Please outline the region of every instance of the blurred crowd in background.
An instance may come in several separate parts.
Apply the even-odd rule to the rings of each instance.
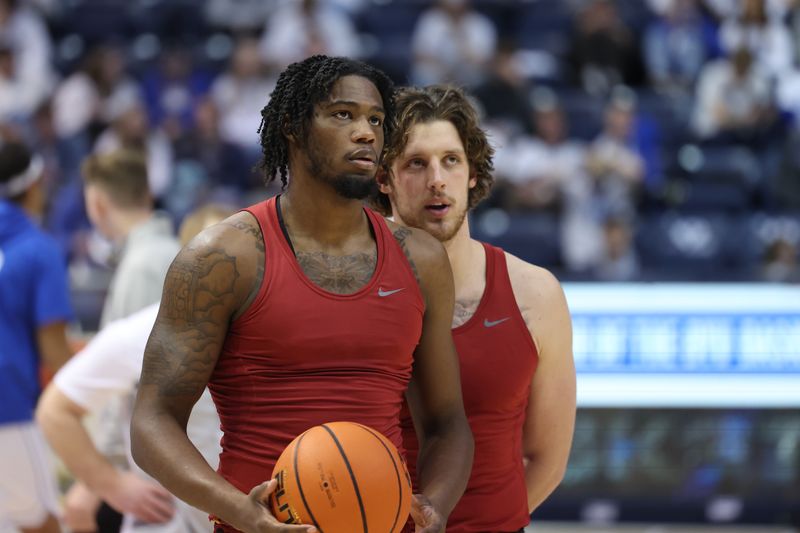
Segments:
[[[80,166],[86,155],[130,147],[145,153],[151,193],[176,225],[191,209],[210,201],[235,206],[249,205],[279,191],[264,188],[258,170],[260,112],[284,66],[314,53],[359,57],[385,70],[399,84],[457,83],[473,92],[496,150],[494,194],[471,218],[475,235],[555,271],[563,280],[799,281],[798,248],[800,241],[800,2],[791,0],[170,0],[0,0],[0,137],[24,141],[45,159],[48,208],[42,224],[57,237],[70,263],[73,290],[90,292],[103,278],[94,274],[113,258],[113,249],[93,232],[85,214]]]

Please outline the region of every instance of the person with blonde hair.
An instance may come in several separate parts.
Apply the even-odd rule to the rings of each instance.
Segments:
[[[137,387],[145,346],[159,309],[159,303],[154,303],[127,317],[112,322],[104,328],[59,372],[45,390],[35,414],[50,445],[75,477],[115,509],[125,514],[122,532],[143,531],[150,533],[192,533],[212,530],[207,514],[182,503],[129,461],[132,471],[120,470],[100,452],[92,441],[83,423],[86,414],[99,412],[111,398],[129,398]],[[207,391],[195,407],[189,420],[190,438],[210,464],[216,464],[219,451],[219,421],[212,401]],[[186,217],[180,228],[181,243],[185,245],[199,232],[231,215],[234,211],[224,206],[210,204],[197,209]],[[130,404],[125,417],[130,418]],[[126,447],[129,453],[129,438]]]

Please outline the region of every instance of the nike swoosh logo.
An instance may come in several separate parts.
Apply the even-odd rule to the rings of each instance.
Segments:
[[[510,319],[510,317],[506,317],[498,320],[492,321],[487,320],[489,319],[484,319],[484,325],[486,328],[490,328],[498,325]]]
[[[401,288],[392,290],[383,290],[382,287],[379,287],[378,294],[381,297],[386,297],[401,291],[405,288]]]

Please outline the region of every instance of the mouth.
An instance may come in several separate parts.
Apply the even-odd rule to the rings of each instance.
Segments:
[[[425,210],[436,218],[443,218],[449,211],[451,206],[449,202],[443,201],[439,200],[432,202],[425,205]]]
[[[375,169],[377,162],[377,158],[373,150],[365,149],[361,149],[348,154],[348,161],[355,165],[365,169]]]

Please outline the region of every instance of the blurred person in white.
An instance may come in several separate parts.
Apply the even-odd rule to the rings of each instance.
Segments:
[[[139,99],[116,101],[108,110],[109,126],[99,134],[93,149],[94,153],[107,154],[123,149],[140,151],[146,155],[148,184],[149,190],[154,198],[162,198],[171,184],[173,172],[173,156],[172,143],[162,127],[152,128],[145,108]]]
[[[19,91],[20,98],[19,105],[26,104],[26,112],[31,113],[39,103],[47,97],[52,90],[54,81],[54,71],[51,64],[52,44],[50,35],[44,22],[35,10],[27,6],[24,0],[0,0],[0,39],[12,54],[15,74],[14,78],[17,83],[31,91],[31,95]],[[2,111],[14,111],[10,108]]]
[[[603,129],[597,138],[590,144],[586,161],[586,168],[592,180],[594,201],[607,213],[634,213],[636,196],[643,183],[645,172],[645,162],[633,139],[636,116],[636,94],[626,88],[619,87],[614,90],[605,110]]]
[[[743,48],[749,50],[754,60],[772,77],[780,75],[787,70],[793,67],[795,59],[795,53],[790,32],[782,17],[770,16],[765,0],[739,0],[740,9],[738,15],[727,19],[722,23],[719,33],[720,42],[724,51],[730,55]]]
[[[317,54],[332,56],[359,57],[361,48],[359,39],[352,22],[345,12],[334,7],[324,0],[284,0],[281,6],[269,17],[259,45],[262,58],[271,68],[280,71],[289,64]]]
[[[768,76],[761,66],[754,63],[752,55],[747,49],[743,48],[734,52],[731,56],[708,63],[701,72],[696,89],[695,107],[692,119],[692,125],[695,132],[701,139],[710,139],[724,135],[736,140],[746,141],[753,138],[770,127],[774,122],[775,117],[771,84]]]
[[[116,111],[123,103],[141,100],[140,91],[135,81],[127,74],[125,57],[119,48],[109,45],[102,45],[90,49],[82,61],[81,67],[65,78],[56,90],[53,99],[53,117],[56,131],[60,138],[67,139],[87,133],[91,140],[112,121]],[[90,144],[87,140],[87,151]]]
[[[661,7],[658,18],[649,24],[643,36],[643,53],[646,67],[650,81],[660,91],[670,93],[674,91],[691,91],[698,74],[711,54],[710,41],[713,30],[709,22],[705,21],[696,0],[658,0]]]
[[[31,154],[21,143],[5,141],[0,147],[0,337],[2,344],[0,351],[0,531],[15,531],[19,528],[25,533],[55,533],[61,531],[57,519],[57,496],[53,474],[43,438],[33,419],[34,409],[40,393],[40,372],[43,366],[54,373],[72,354],[66,335],[66,327],[72,316],[64,258],[55,242],[38,228],[35,222],[42,214],[44,202],[42,183],[43,164],[40,156]]]
[[[83,163],[82,172],[86,210],[90,220],[97,231],[113,243],[117,250],[117,262],[102,311],[100,323],[101,327],[135,312],[160,300],[163,283],[169,266],[180,248],[169,219],[154,211],[153,199],[149,189],[145,154],[138,150],[124,149],[112,153],[91,155]],[[124,410],[124,401],[118,401],[107,408],[97,420],[98,445],[107,456],[120,463],[124,462],[124,436],[129,431],[120,425],[120,411]],[[65,501],[65,518],[87,526],[101,502],[81,483],[75,483],[67,495]],[[80,531],[92,529],[80,527]]]
[[[37,109],[49,96],[55,85],[55,78],[49,70],[40,71],[30,68],[25,63],[20,63],[21,59],[18,54],[14,54],[15,44],[0,36],[0,122],[12,122],[24,123],[30,119]]]
[[[640,265],[637,253],[633,245],[633,231],[630,220],[626,217],[611,215],[603,223],[603,245],[602,252],[592,270],[593,277],[600,281],[626,282],[636,280],[640,273]]]
[[[507,170],[507,177],[511,189],[509,197],[511,208],[524,209],[547,209],[554,210],[560,207],[563,192],[571,186],[570,182],[576,180],[585,180],[585,169],[586,149],[583,143],[568,138],[568,127],[565,116],[555,93],[547,88],[538,88],[534,93],[533,100],[534,110],[531,117],[536,133],[533,137],[528,135],[520,136],[511,146],[514,162],[513,167]]]
[[[213,83],[210,90],[210,96],[219,111],[221,118],[220,126],[223,139],[242,147],[254,163],[260,155],[260,148],[257,135],[254,135],[261,123],[261,112],[265,97],[271,93],[277,80],[274,75],[270,75],[259,54],[258,41],[251,38],[241,38],[237,42],[228,67]]]
[[[800,283],[800,264],[798,261],[798,250],[796,244],[785,238],[778,238],[768,244],[765,250],[763,256],[760,274],[760,278],[764,281],[772,282],[795,283]]]
[[[411,45],[413,56],[411,79],[415,84],[422,85],[445,82],[452,82],[465,85],[475,85],[483,80],[486,76],[489,61],[494,55],[497,44],[497,31],[493,22],[487,17],[472,8],[469,0],[436,0],[435,4],[421,14],[414,28]]]
[[[613,92],[605,110],[603,130],[587,149],[584,168],[578,173],[573,174],[563,187],[564,207],[562,211],[561,232],[562,256],[568,268],[581,272],[589,270],[601,260],[603,253],[603,222],[609,215],[632,216],[635,211],[635,200],[644,178],[645,162],[632,141],[635,112],[635,95],[627,88],[618,87]]]
[[[159,484],[138,468],[130,458],[129,432],[125,432],[125,450],[131,470],[121,470],[111,463],[95,446],[82,421],[88,413],[97,413],[113,398],[129,399],[136,389],[141,369],[144,349],[160,305],[156,302],[128,317],[109,323],[76,355],[72,362],[60,370],[45,390],[35,414],[50,445],[74,476],[125,516],[121,532],[180,533],[211,532],[212,526],[206,513],[191,507],[173,496]],[[217,466],[220,449],[221,432],[217,413],[207,389],[192,411],[187,428],[190,439],[213,468]],[[185,218],[180,230],[181,244],[185,245],[201,230],[233,214],[233,210],[218,205],[205,205]],[[132,404],[126,403],[121,418],[125,428],[129,426]]]

